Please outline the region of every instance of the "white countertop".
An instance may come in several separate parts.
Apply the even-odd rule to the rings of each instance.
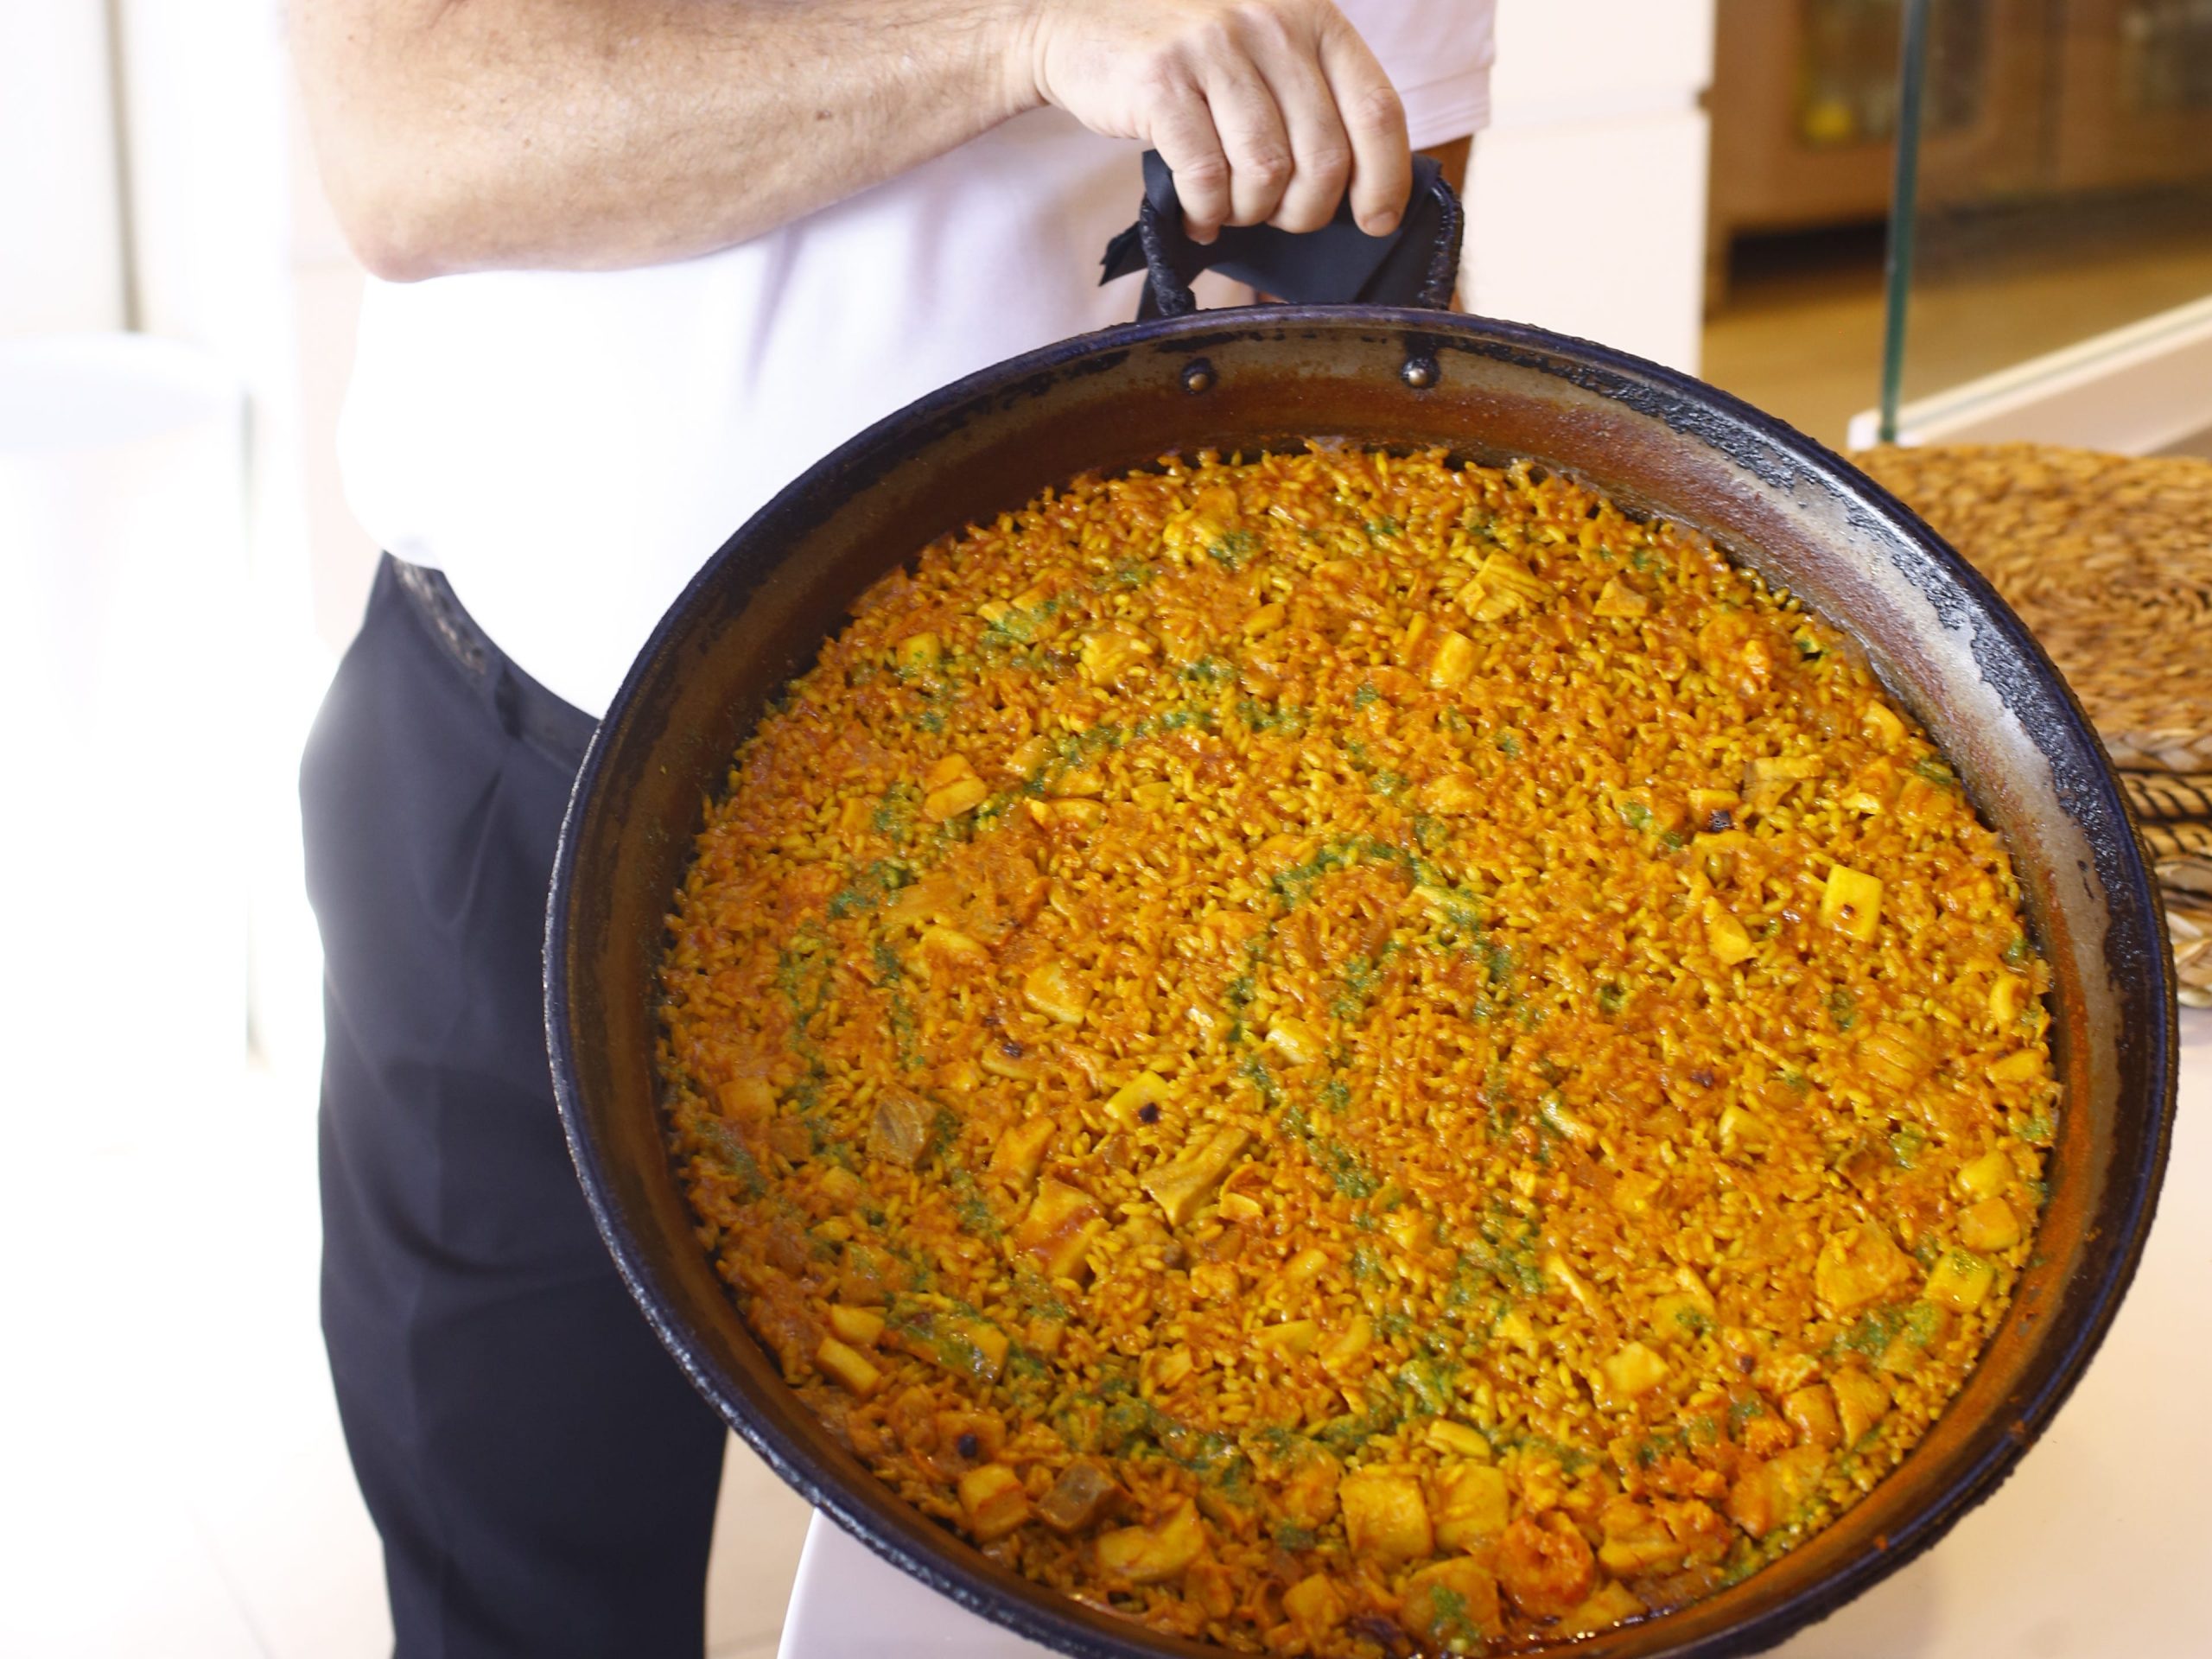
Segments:
[[[1929,1659],[2081,1659],[2122,1652],[2139,1659],[2179,1659],[2208,1650],[2196,1594],[2212,1571],[2212,1506],[2202,1487],[2212,1466],[2212,1408],[2205,1404],[2212,1344],[2212,1012],[2182,1011],[2180,1104],[2170,1168],[2148,1249],[2120,1315],[2082,1383],[2014,1475],[1935,1549],[1776,1651],[1788,1659],[1865,1659],[1872,1654]],[[879,1659],[881,1655],[961,1655],[966,1659],[1034,1659],[1048,1651],[972,1615],[895,1570],[817,1513],[809,1532],[784,1630],[779,1659]]]

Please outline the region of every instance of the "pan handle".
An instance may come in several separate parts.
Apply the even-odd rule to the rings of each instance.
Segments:
[[[1198,309],[1191,283],[1200,272],[1211,268],[1282,299],[1299,303],[1362,303],[1448,309],[1458,272],[1464,225],[1461,205],[1433,159],[1416,155],[1408,209],[1395,232],[1372,238],[1357,227],[1348,193],[1330,224],[1315,232],[1295,235],[1268,226],[1224,227],[1211,245],[1198,245],[1186,235],[1171,171],[1154,150],[1143,156],[1146,188],[1137,222],[1116,237],[1106,251],[1101,283],[1142,269],[1147,276],[1137,319],[1180,316]]]

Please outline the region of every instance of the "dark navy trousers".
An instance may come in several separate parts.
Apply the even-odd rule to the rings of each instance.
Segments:
[[[630,1300],[594,1227],[569,1160],[551,1096],[539,988],[543,913],[557,830],[592,721],[507,664],[434,576],[384,561],[361,632],[345,658],[315,725],[302,770],[308,885],[325,946],[327,1030],[321,1113],[323,1327],[348,1450],[383,1543],[398,1659],[696,1659],[702,1649],[704,1579],[724,1434]]]

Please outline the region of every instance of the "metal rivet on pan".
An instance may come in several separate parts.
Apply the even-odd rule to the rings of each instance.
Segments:
[[[1427,390],[1435,384],[1440,377],[1435,359],[1424,355],[1416,355],[1408,359],[1402,369],[1402,378],[1408,386],[1417,391]]]
[[[1192,361],[1184,368],[1181,377],[1181,385],[1185,392],[1193,395],[1202,394],[1211,390],[1215,383],[1215,372],[1210,362],[1203,358]]]

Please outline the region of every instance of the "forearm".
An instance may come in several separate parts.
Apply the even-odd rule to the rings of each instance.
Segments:
[[[729,245],[810,213],[954,148],[1035,101],[1015,73],[1026,8],[1013,0],[294,0],[292,33],[326,185],[348,234],[372,270],[403,280],[488,267],[601,269],[664,262]]]

